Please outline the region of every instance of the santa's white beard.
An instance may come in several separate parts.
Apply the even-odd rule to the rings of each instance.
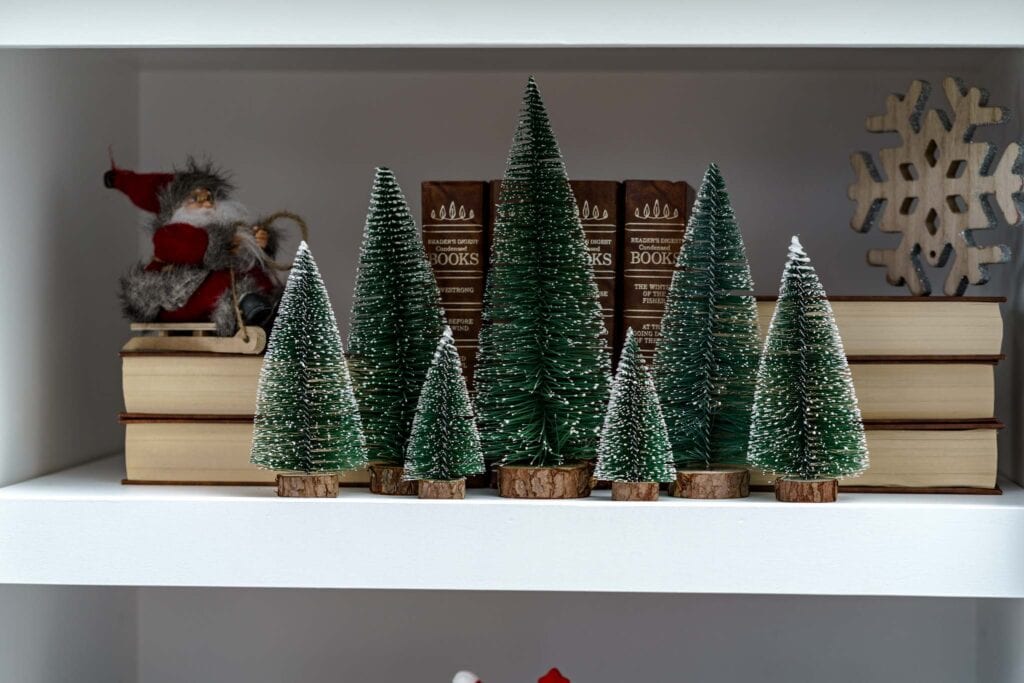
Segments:
[[[240,222],[249,223],[249,214],[247,209],[239,202],[232,200],[220,200],[215,202],[213,208],[190,208],[184,205],[178,208],[169,219],[168,223],[183,223],[199,227],[203,227],[216,224],[232,224]]]

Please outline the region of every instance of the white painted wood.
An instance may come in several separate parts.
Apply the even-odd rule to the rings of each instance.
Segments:
[[[469,491],[465,501],[431,501],[373,496],[361,489],[345,490],[334,500],[289,500],[277,498],[271,488],[136,487],[119,485],[121,458],[112,458],[0,490],[0,583],[171,586],[353,588],[670,593],[717,593],[1003,597],[1024,597],[1024,548],[1019,544],[1024,521],[1024,490],[1007,483],[1004,496],[842,495],[839,503],[823,506],[776,503],[768,493],[733,501],[696,501],[664,498],[656,503],[611,503],[605,491],[577,501],[517,501],[498,498],[493,491]]]
[[[986,46],[1021,45],[1024,40],[1018,28],[1024,20],[1024,7],[1015,0],[990,0],[983,8],[967,6],[957,0],[862,0],[855,5],[843,0],[779,0],[772,2],[679,0],[675,2],[636,0],[625,5],[618,0],[517,0],[514,4],[471,0],[439,0],[431,3],[412,0],[295,0],[286,6],[271,0],[180,0],[172,6],[153,0],[97,0],[87,3],[42,0],[6,6],[0,24],[0,44],[10,46],[515,46],[605,45],[609,46],[706,45],[741,46]]]
[[[0,51],[0,92],[5,93],[0,110],[0,180],[0,238],[8,247],[0,252],[0,309],[5,329],[19,334],[0,334],[0,484],[11,483],[114,452],[123,437],[113,417],[119,407],[121,391],[117,350],[127,334],[115,295],[117,278],[136,252],[136,212],[107,196],[100,179],[107,162],[107,144],[114,144],[125,164],[134,163],[138,140],[138,79],[133,67],[109,52],[81,54],[53,51]]]

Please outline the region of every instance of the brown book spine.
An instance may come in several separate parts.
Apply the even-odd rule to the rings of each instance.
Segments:
[[[621,241],[621,222],[622,204],[621,183],[615,181],[569,180],[576,200],[578,213],[587,243],[588,257],[596,279],[607,332],[607,342],[609,350],[616,348],[619,337],[617,322],[618,296],[617,268]],[[500,179],[491,181],[490,229],[489,234],[493,234],[493,227],[496,214],[496,207],[501,185]]]
[[[622,295],[620,331],[619,336],[623,337],[627,328],[632,327],[645,356],[650,359],[653,355],[660,332],[661,317],[677,256],[682,245],[689,210],[690,188],[685,182],[660,180],[626,180],[623,184],[623,196],[624,226],[622,256]]]
[[[572,180],[570,184],[576,199],[578,213],[587,243],[588,255],[597,283],[608,336],[607,341],[609,349],[615,348],[618,337],[617,316],[618,303],[617,267],[621,238],[620,232],[621,218],[621,183],[613,181]]]
[[[423,239],[427,256],[436,277],[448,323],[451,327],[462,362],[467,384],[471,387],[477,352],[482,311],[487,249],[486,225],[489,205],[487,183],[479,181],[424,181],[421,186]]]

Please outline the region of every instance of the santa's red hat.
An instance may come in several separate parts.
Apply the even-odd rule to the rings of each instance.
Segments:
[[[111,169],[104,174],[104,185],[109,188],[116,189],[124,193],[139,208],[154,214],[160,210],[159,193],[174,180],[174,173],[138,173],[118,168],[111,161]]]
[[[549,672],[539,679],[538,683],[570,683],[569,679],[565,678],[557,668],[552,668]]]

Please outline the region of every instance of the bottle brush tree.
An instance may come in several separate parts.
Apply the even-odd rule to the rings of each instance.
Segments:
[[[676,466],[681,469],[710,469],[717,465],[745,465],[754,388],[760,352],[756,302],[751,292],[753,283],[741,235],[721,173],[715,164],[711,164],[705,174],[686,231],[666,300],[654,362],[655,381],[668,430]]]
[[[371,462],[398,467],[403,465],[418,398],[438,340],[444,328],[444,318],[439,291],[419,234],[405,199],[392,171],[386,168],[377,168],[360,253],[349,332],[349,362],[366,438],[368,457]]]
[[[341,340],[327,292],[308,246],[303,242],[299,248],[280,303],[279,312],[270,337],[259,378],[251,461],[258,466],[286,473],[327,473],[361,468],[367,462],[359,412],[343,353]],[[299,482],[298,494],[285,491],[279,476],[278,490],[281,495],[331,495],[330,490],[314,493],[305,486],[318,487],[324,482]],[[337,477],[333,481],[333,495],[337,493]]]
[[[436,350],[420,395],[411,433],[405,465],[405,478],[411,480],[420,480],[419,497],[464,497],[465,477],[484,472],[484,464],[479,437],[461,364],[450,327],[446,327]]]
[[[586,243],[561,155],[535,81],[529,80],[498,201],[475,381],[482,445],[486,459],[503,461],[502,478],[508,473],[508,466],[560,466],[594,459],[610,378],[610,360],[605,348],[605,330],[595,278],[587,257]]]
[[[628,328],[611,393],[598,446],[598,459],[594,477],[613,482],[613,497],[619,498],[629,489],[636,494],[645,491],[647,496],[635,495],[631,497],[657,498],[658,483],[675,480],[675,470],[667,430],[652,377],[648,372],[633,330]],[[620,486],[616,489],[617,484],[648,484],[645,488]]]
[[[785,480],[816,481],[855,476],[868,468],[868,456],[864,432],[850,371],[830,304],[816,273],[798,239],[793,237],[782,279],[778,300],[771,322],[758,372],[751,425],[749,452],[750,463]],[[830,485],[824,501],[834,498],[834,480]]]

